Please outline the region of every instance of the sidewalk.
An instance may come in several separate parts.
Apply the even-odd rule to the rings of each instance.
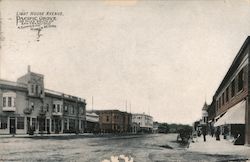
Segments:
[[[242,145],[234,145],[228,140],[223,139],[223,136],[221,136],[220,141],[216,141],[215,137],[212,138],[210,135],[207,135],[206,138],[206,142],[203,141],[203,136],[199,137],[193,139],[194,142],[191,142],[189,147],[188,150],[188,151],[195,152],[200,152],[208,154],[215,154],[232,155],[241,155],[247,157],[250,161],[250,147]]]

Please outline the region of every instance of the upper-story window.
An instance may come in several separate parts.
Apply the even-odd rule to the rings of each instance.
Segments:
[[[12,107],[12,97],[8,97],[8,107]]]
[[[224,104],[224,92],[222,95],[222,107]]]
[[[60,104],[57,104],[57,112],[60,112]]]
[[[53,104],[53,112],[56,112],[56,104]]]
[[[6,97],[3,97],[3,107],[6,107]]]
[[[4,94],[3,92],[3,96],[2,100],[3,98],[2,102],[3,100],[2,106],[5,107],[15,107],[16,105],[15,106],[16,93],[14,92],[5,92]]]
[[[234,97],[235,93],[235,79],[234,79],[231,84],[231,97]]]
[[[46,104],[46,111],[49,112],[49,104]]]
[[[107,116],[106,121],[109,122],[109,116]]]
[[[68,112],[68,106],[66,104],[64,107],[64,112]]]
[[[31,88],[31,93],[34,93],[34,85],[32,83]]]
[[[243,74],[243,69],[239,72],[238,77],[238,92],[242,90],[243,88],[244,81]]]
[[[230,101],[229,100],[229,88],[227,86],[226,91],[226,102]]]

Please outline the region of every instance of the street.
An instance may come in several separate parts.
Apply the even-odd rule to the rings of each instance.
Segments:
[[[159,161],[163,162],[172,161],[219,161],[238,160],[246,161],[246,157],[241,157],[237,155],[210,154],[194,152],[189,151],[186,146],[181,145],[175,141],[178,134],[152,134],[148,135],[121,136],[107,137],[94,137],[96,138],[78,137],[68,138],[62,137],[55,137],[46,139],[34,138],[0,138],[0,161],[52,161],[77,161],[96,162],[105,161],[103,162],[111,161],[111,158],[126,156],[130,161],[137,162],[144,162]]]

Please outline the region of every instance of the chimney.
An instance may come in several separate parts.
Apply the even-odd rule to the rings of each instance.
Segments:
[[[28,65],[28,74],[30,71],[30,65]]]

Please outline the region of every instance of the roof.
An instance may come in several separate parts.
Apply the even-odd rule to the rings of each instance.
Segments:
[[[250,36],[248,36],[246,40],[245,40],[243,44],[233,61],[230,67],[222,81],[219,86],[215,93],[215,95],[218,95],[220,92],[224,87],[227,82],[230,78],[235,69],[240,65],[240,60],[242,60],[243,59],[245,55],[244,52],[247,47],[250,43]]]

